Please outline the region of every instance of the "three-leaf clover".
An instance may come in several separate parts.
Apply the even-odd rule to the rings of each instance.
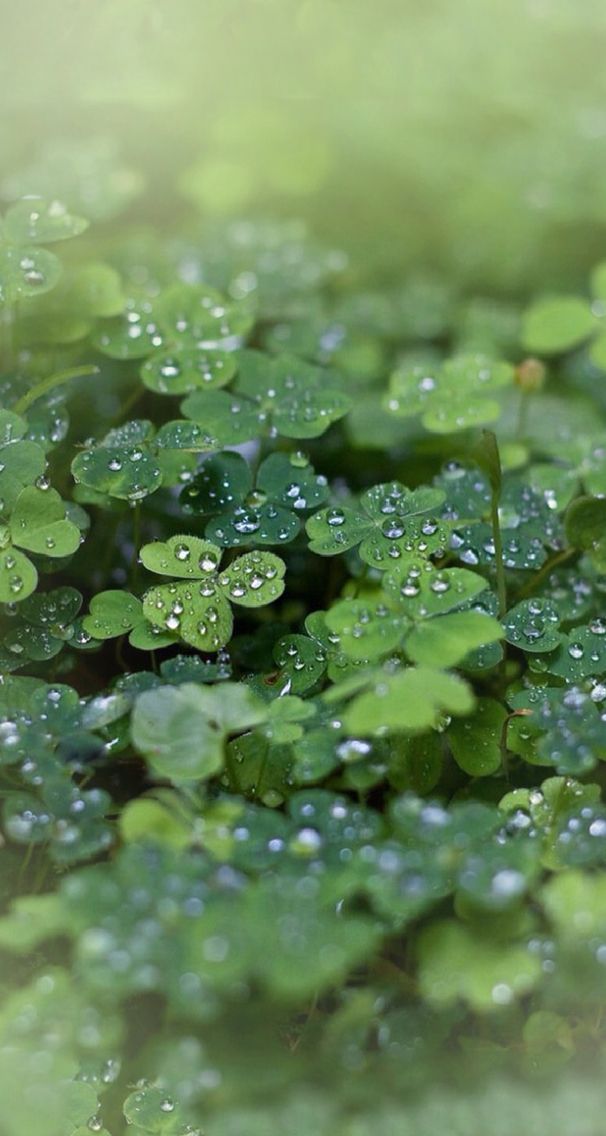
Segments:
[[[279,557],[267,552],[249,552],[238,557],[224,570],[220,571],[221,547],[210,542],[187,535],[175,535],[165,542],[154,542],[141,548],[141,561],[150,572],[178,578],[169,584],[159,585],[148,590],[143,597],[143,611],[146,618],[153,624],[178,635],[182,640],[203,651],[217,652],[228,642],[232,634],[233,620],[230,603],[252,608],[260,607],[278,598],[284,590],[284,563]]]
[[[13,602],[23,600],[35,590],[38,577],[37,570],[32,562],[21,550],[53,558],[69,556],[80,546],[81,536],[79,527],[67,518],[65,505],[58,493],[52,488],[44,490],[27,485],[18,496],[12,514],[7,524],[0,526],[0,602]]]
[[[102,353],[119,360],[147,359],[139,371],[144,385],[157,393],[175,395],[199,389],[220,387],[229,382],[235,372],[235,361],[229,353],[240,346],[255,321],[249,305],[227,299],[214,289],[201,285],[174,284],[157,297],[129,298],[121,316],[105,323],[94,337],[95,344]]]
[[[391,731],[423,732],[436,726],[442,713],[467,715],[473,708],[474,700],[471,690],[459,677],[427,666],[405,668],[392,674],[374,671],[358,684],[366,687],[352,699],[343,715],[344,726],[354,736],[366,737]]]
[[[297,453],[275,453],[266,458],[259,467],[254,484],[252,470],[240,454],[226,452],[205,462],[201,470],[180,495],[186,510],[209,518],[205,531],[207,537],[227,547],[235,547],[253,542],[260,545],[282,544],[294,540],[301,528],[301,515],[322,503],[328,495],[327,478],[316,474],[304,454]]]
[[[339,638],[339,644],[345,654],[355,659],[377,659],[402,646],[412,662],[430,665],[438,658],[444,668],[457,664],[472,650],[501,638],[503,633],[500,625],[492,616],[471,610],[460,610],[487,588],[487,582],[481,577],[464,569],[453,568],[438,572],[417,566],[403,572],[391,570],[383,580],[384,592],[375,603],[360,599],[338,601],[326,614],[326,624]]]
[[[52,253],[38,246],[75,236],[84,231],[89,224],[84,218],[70,214],[61,202],[32,196],[23,198],[8,209],[0,225],[0,304],[10,305],[21,298],[38,295],[53,288],[60,278],[62,269],[59,259]]]
[[[264,434],[299,439],[319,437],[349,410],[351,401],[343,391],[336,373],[313,366],[294,356],[269,357],[258,351],[241,351],[238,356],[238,376],[232,392],[218,391],[197,391],[186,398],[182,405],[182,413],[218,437],[224,445],[238,444]]]
[[[99,443],[88,446],[77,454],[72,463],[72,473],[76,482],[90,492],[130,502],[137,502],[155,492],[165,483],[170,484],[189,479],[195,461],[194,454],[213,449],[216,441],[200,428],[195,432],[189,430],[184,434],[178,423],[167,422],[156,433],[149,420],[134,420],[110,431]]]
[[[176,641],[176,636],[171,632],[150,623],[144,616],[142,601],[127,591],[109,590],[96,594],[92,599],[90,605],[90,614],[84,617],[82,624],[85,633],[96,640],[102,641],[128,634],[130,645],[143,650],[151,650],[170,645]]]
[[[140,695],[136,702],[132,720],[132,737],[136,748],[147,757],[154,774],[179,782],[207,778],[220,771],[223,763],[225,744],[229,735],[259,725],[267,716],[267,709],[245,685],[227,682],[210,687],[188,682],[177,686],[161,686]]]
[[[52,658],[59,653],[66,644],[73,642],[78,645],[76,620],[82,604],[82,595],[69,585],[47,592],[31,595],[21,603],[12,617],[2,644],[2,667],[13,670],[31,660],[41,662]],[[3,657],[5,650],[8,657]]]
[[[507,363],[493,360],[481,355],[459,355],[437,366],[403,365],[391,375],[389,394],[384,405],[390,411],[404,418],[420,416],[424,428],[434,433],[450,433],[483,423],[494,421],[500,415],[500,404],[492,395],[494,391],[511,384],[514,376],[513,367]]]
[[[444,502],[444,491],[438,488],[424,487],[410,490],[397,481],[377,485],[363,493],[358,506],[344,505],[324,509],[310,518],[306,524],[310,550],[320,555],[330,556],[339,554],[358,545],[361,559],[374,567],[385,569],[395,560],[437,554],[448,543],[448,526],[436,520],[435,513]]]

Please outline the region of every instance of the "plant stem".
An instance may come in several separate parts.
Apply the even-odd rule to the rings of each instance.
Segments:
[[[14,306],[6,302],[0,316],[0,369],[8,371],[12,368],[14,354]]]
[[[491,520],[495,552],[497,587],[498,602],[499,606],[498,614],[501,619],[505,616],[507,609],[507,598],[505,569],[503,559],[503,553],[502,538],[498,510],[499,502],[498,495],[493,491],[491,499]]]
[[[549,574],[556,568],[574,556],[578,551],[573,548],[567,548],[556,553],[550,558],[545,563],[537,573],[531,577],[521,590],[517,593],[516,602],[535,592]]]
[[[98,374],[100,369],[92,364],[68,369],[54,374],[36,384],[19,399],[14,407],[15,414],[23,414],[40,397],[56,387],[60,386],[75,378]]]
[[[139,500],[133,507],[133,557],[131,565],[131,585],[134,589],[138,583],[139,567],[139,550],[141,546],[141,504]]]
[[[518,409],[516,429],[517,438],[520,440],[525,436],[527,429],[527,424],[530,399],[528,391],[520,390],[520,399],[518,405]]]

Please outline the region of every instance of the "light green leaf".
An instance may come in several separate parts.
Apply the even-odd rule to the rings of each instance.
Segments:
[[[196,348],[177,348],[167,352],[155,353],[143,364],[140,373],[142,381],[147,388],[162,394],[175,395],[187,393],[199,389],[205,390],[223,387],[234,377],[236,366],[233,355],[219,351],[207,351]]]
[[[528,994],[539,982],[542,974],[540,957],[524,944],[496,942],[479,938],[478,933],[452,921],[443,920],[432,924],[422,931],[417,946],[419,961],[419,982],[422,996],[437,1007],[453,1005],[462,1000],[478,1012],[510,1005],[515,1000]]]
[[[453,612],[435,619],[428,619],[416,625],[405,640],[405,650],[410,659],[414,662],[430,665],[437,659],[443,667],[453,666],[465,659],[466,655],[477,648],[498,640],[504,636],[501,624],[492,616],[472,611]]]
[[[29,196],[23,198],[8,209],[4,217],[4,232],[7,239],[16,245],[47,244],[79,235],[88,228],[89,222],[84,218],[70,213],[59,200],[46,200],[41,197]]]
[[[80,531],[76,525],[66,518],[66,507],[59,494],[53,489],[42,490],[31,485],[22,490],[17,499],[10,522],[10,527],[13,543],[21,548],[50,557],[61,557],[70,555],[76,551],[80,544]]]
[[[53,288],[60,278],[62,270],[60,261],[52,252],[34,247],[29,248],[6,246],[0,249],[0,304],[12,304],[20,299],[42,294]]]
[[[357,696],[348,707],[343,717],[345,728],[355,735],[365,736],[391,731],[422,732],[435,726],[441,713],[462,714],[469,713],[473,707],[474,701],[470,688],[458,677],[424,666],[406,669],[394,675],[379,676],[369,690]]]
[[[237,732],[260,724],[266,718],[266,709],[245,686],[229,683],[208,687],[186,683],[179,686],[160,687],[143,694],[137,699],[132,717],[132,735],[134,745],[148,760],[155,775],[168,778],[176,782],[206,779],[221,771],[224,758],[224,744],[230,732]]]
[[[216,573],[223,552],[219,546],[196,537],[185,534],[172,536],[165,542],[154,542],[143,546],[140,551],[141,562],[148,570],[158,574],[187,579],[202,579]]]
[[[13,603],[27,598],[35,590],[38,580],[37,570],[29,559],[17,549],[10,546],[5,548],[0,546],[0,603]]]
[[[524,346],[530,351],[545,354],[558,353],[570,349],[583,341],[596,328],[596,322],[587,302],[573,296],[564,296],[551,299],[539,300],[528,309],[524,318],[522,338]]]
[[[110,590],[99,593],[92,598],[90,605],[90,615],[84,617],[82,623],[86,632],[96,639],[103,640],[125,634],[142,620],[142,608],[141,601],[130,593],[117,590]]]

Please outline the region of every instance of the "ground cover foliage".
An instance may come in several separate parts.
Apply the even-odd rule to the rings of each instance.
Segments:
[[[0,230],[1,403],[0,422],[0,774],[2,834],[0,1069],[2,1136],[110,1134],[337,1134],[531,1131],[594,1136],[600,1130],[606,947],[606,537],[606,468],[603,322],[604,267],[597,267],[585,297],[539,297],[529,305],[447,293],[442,282],[405,278],[379,284],[295,223],[231,222],[176,232],[142,230],[136,219],[108,233],[100,209],[90,221],[76,178],[68,195],[26,196],[7,203]],[[95,186],[108,215],[125,208],[136,181],[108,163]]]

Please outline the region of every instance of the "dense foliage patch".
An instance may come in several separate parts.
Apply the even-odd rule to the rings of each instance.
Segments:
[[[339,257],[280,224],[193,231],[179,239],[125,228],[119,243],[52,196],[20,198],[5,210],[0,235],[1,396],[0,427],[0,748],[3,996],[0,1017],[2,1136],[103,1134],[262,1134],[469,1133],[471,1112],[485,1132],[509,1101],[508,1122],[530,1131],[592,1132],[599,1102],[589,1089],[554,1091],[547,1079],[565,1066],[586,1072],[602,1053],[606,950],[606,802],[606,460],[602,312],[580,298],[539,299],[525,314],[462,297],[453,323],[435,320],[435,290],[367,283]],[[605,295],[603,265],[592,278],[598,300]],[[516,1104],[506,1084],[520,1082]]]

